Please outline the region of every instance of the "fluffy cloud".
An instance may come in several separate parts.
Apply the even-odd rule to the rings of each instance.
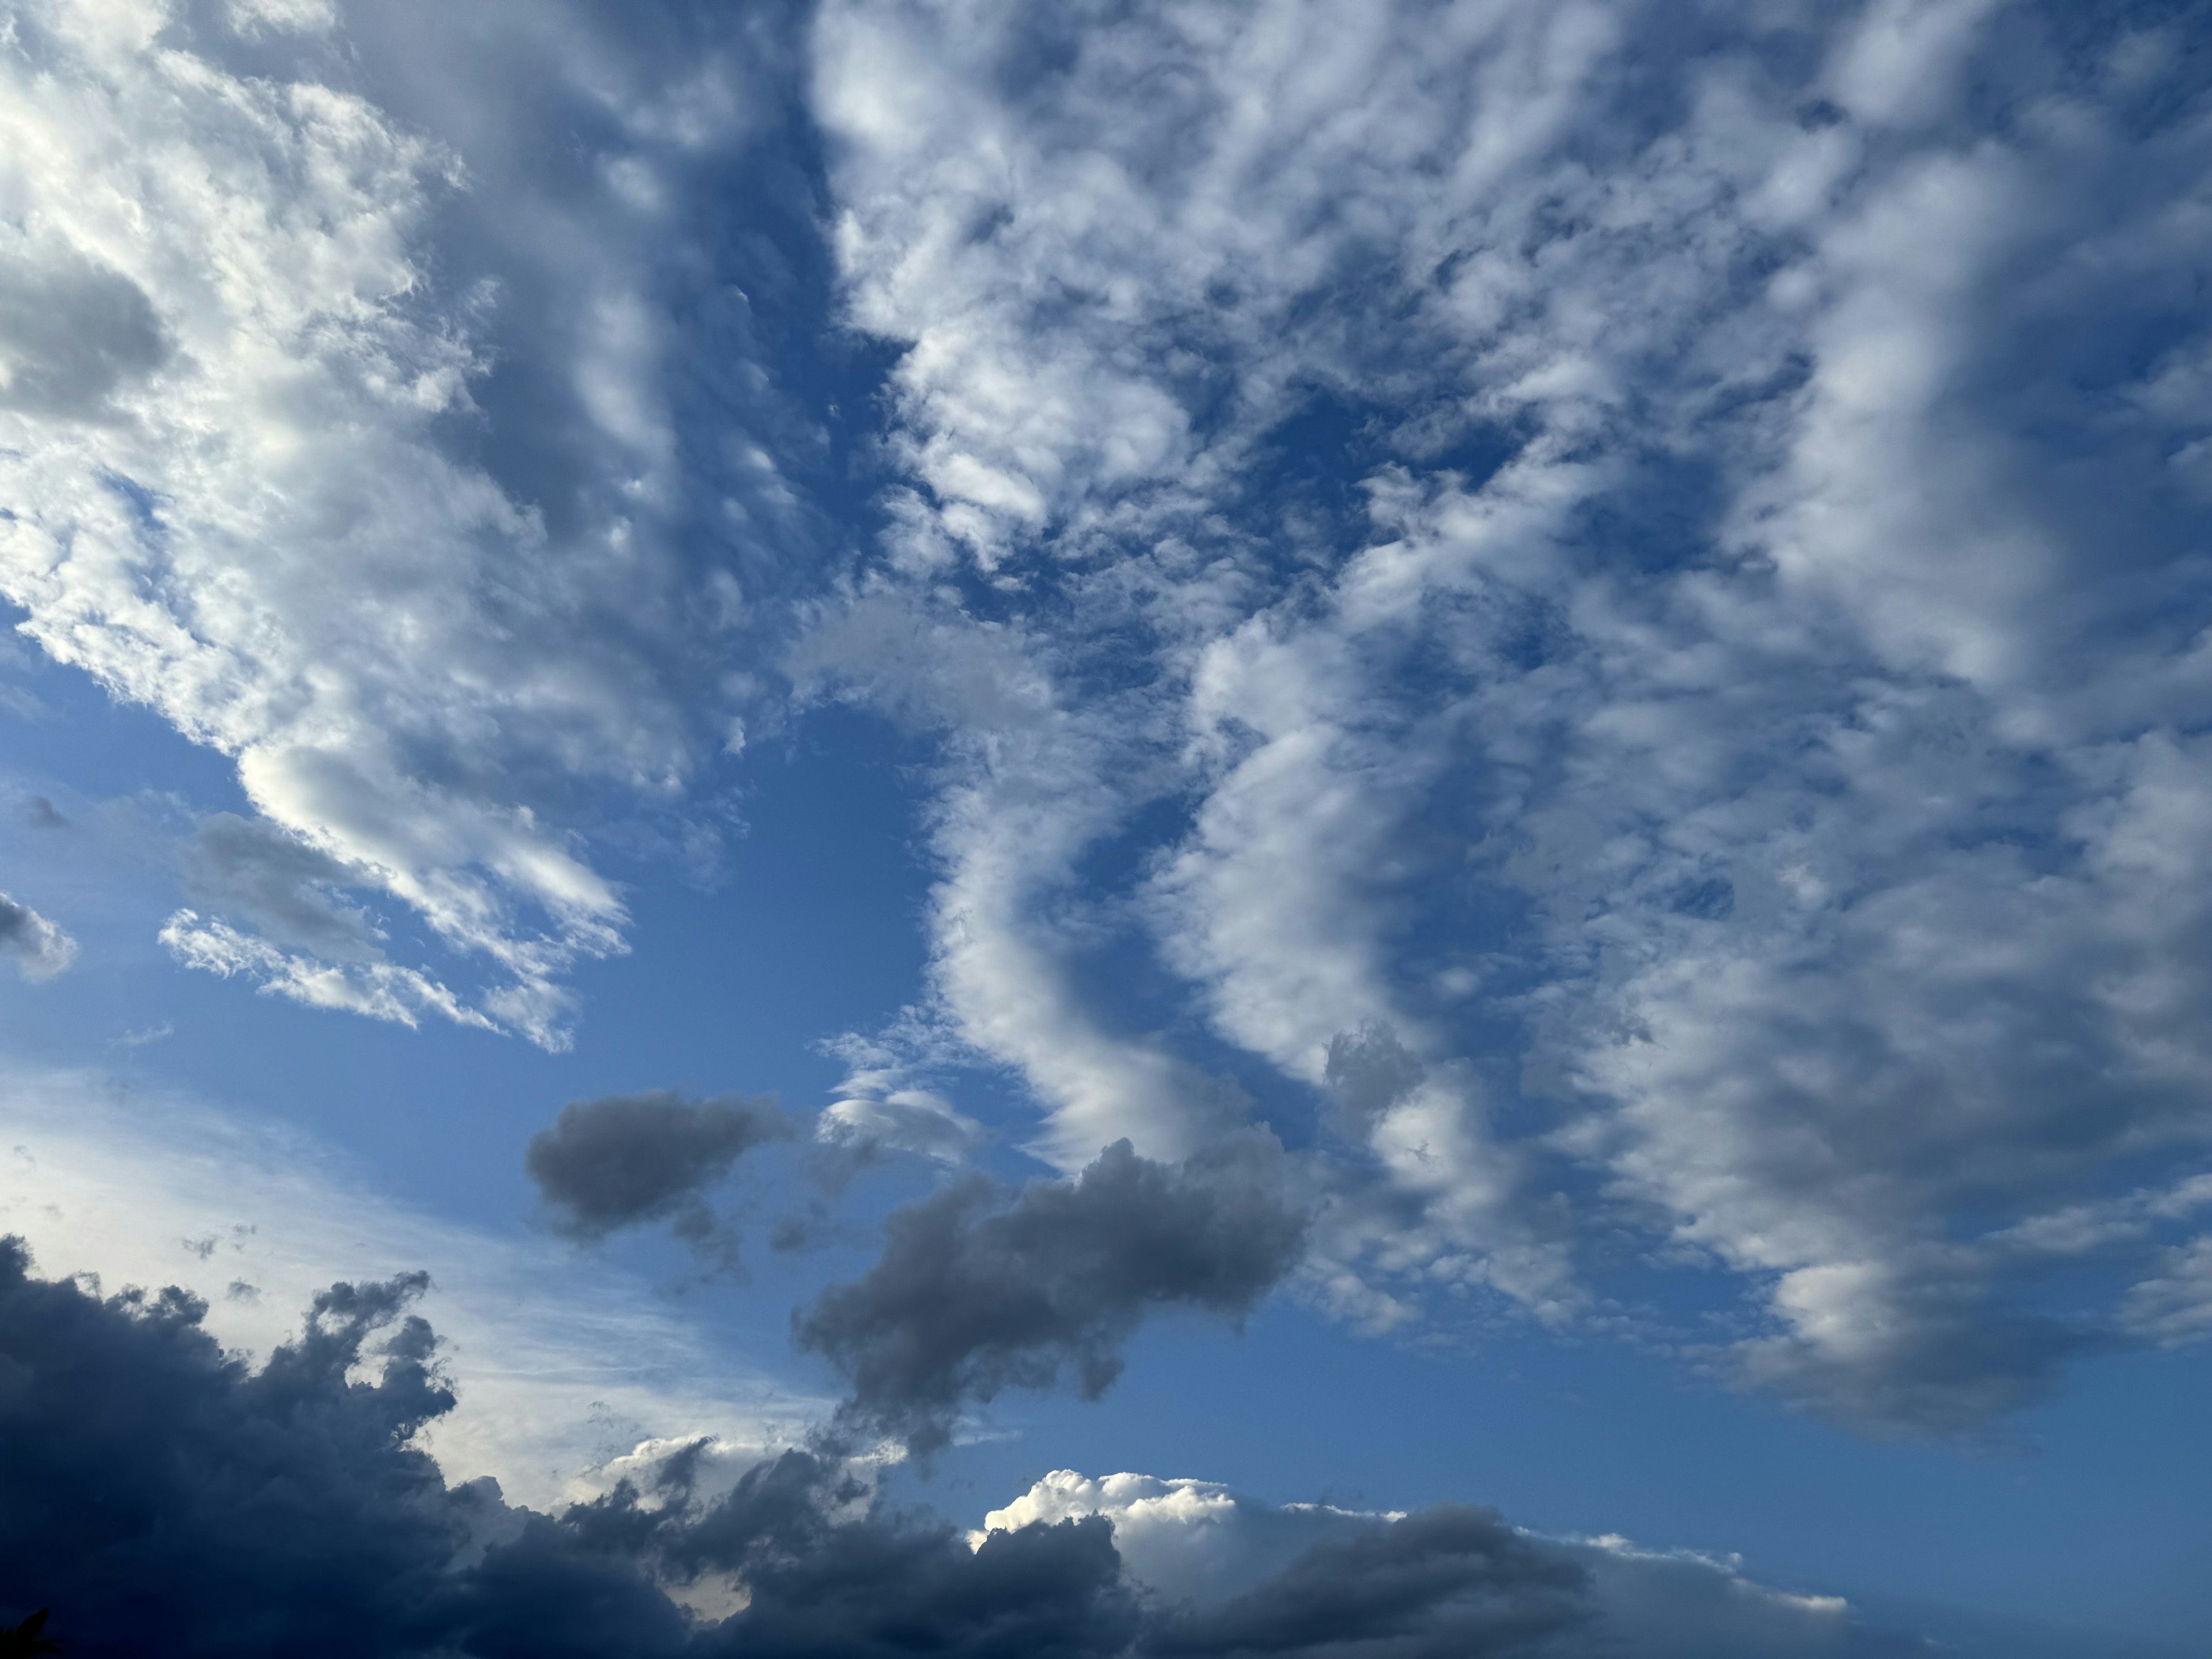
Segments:
[[[1121,1372],[1120,1345],[1147,1314],[1176,1305],[1234,1316],[1248,1311],[1297,1260],[1307,1220],[1290,1186],[1280,1146],[1257,1132],[1219,1144],[1177,1165],[1142,1158],[1126,1140],[1112,1145],[1073,1181],[1037,1182],[1009,1194],[980,1175],[969,1176],[890,1216],[882,1257],[859,1281],[828,1290],[793,1326],[800,1346],[822,1352],[849,1376],[854,1391],[842,1416],[851,1426],[889,1431],[924,1455],[944,1447],[963,1406],[988,1401],[1007,1387],[1048,1388],[1070,1370],[1085,1395],[1096,1398]]]
[[[495,49],[438,8],[389,7],[343,21],[327,5],[9,3],[0,143],[0,587],[39,646],[232,758],[258,819],[202,833],[191,884],[220,888],[252,939],[181,915],[167,935],[179,958],[316,1004],[408,1019],[429,1011],[562,1046],[571,1010],[561,976],[576,959],[623,949],[624,905],[575,836],[595,792],[664,810],[730,718],[712,646],[744,611],[732,541],[765,549],[800,532],[777,465],[791,423],[760,372],[720,412],[752,434],[731,460],[701,467],[673,434],[675,404],[701,391],[669,366],[667,264],[686,265],[682,238],[657,239],[677,195],[749,132],[748,79],[775,31],[708,44],[638,34],[617,52],[586,8],[512,8]],[[304,886],[379,893],[404,908],[483,988],[453,992]],[[605,128],[592,179],[551,177],[538,137],[591,116]],[[693,316],[745,380],[743,330]],[[683,527],[704,514],[734,533],[685,538]],[[250,836],[263,855],[256,878],[237,861]]]
[[[1067,1165],[1111,1133],[1175,1157],[1249,1109],[1184,1038],[1152,1032],[1165,985],[1274,1077],[1261,1108],[1284,1124],[1319,1109],[1334,1187],[1302,1284],[1352,1317],[1387,1325],[1471,1295],[1570,1322],[1601,1304],[1585,1237],[1640,1232],[1651,1259],[1735,1274],[1747,1301],[1741,1340],[1705,1360],[1824,1413],[1880,1431],[1972,1431],[2127,1329],[2190,1332],[2175,1212],[2063,1247],[2061,1220],[2149,1158],[2168,1188],[2204,1167],[2204,883],[2197,861],[2207,611],[2196,572],[2207,170],[2197,27],[1968,1],[1741,9],[1703,36],[1659,9],[1504,4],[1160,3],[1042,22],[1009,8],[836,0],[816,25],[815,106],[830,131],[851,316],[905,349],[892,374],[905,478],[878,562],[800,650],[803,677],[941,735],[933,1008],[947,1033],[1024,1072],[1048,1115],[1038,1146]],[[2040,1287],[2084,1251],[2154,1271],[2126,1307],[2059,1316]],[[1706,1347],[1650,1311],[1646,1336]]]
[[[553,1215],[557,1230],[582,1242],[597,1242],[623,1228],[663,1220],[702,1258],[726,1267],[736,1267],[736,1241],[704,1195],[726,1177],[744,1152],[792,1133],[788,1121],[773,1101],[725,1097],[692,1103],[672,1092],[661,1091],[574,1103],[564,1107],[551,1127],[532,1137],[524,1164]]]

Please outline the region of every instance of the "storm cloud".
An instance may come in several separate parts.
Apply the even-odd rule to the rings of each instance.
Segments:
[[[201,1328],[206,1304],[180,1290],[110,1295],[37,1277],[19,1240],[0,1240],[0,1620],[43,1607],[76,1659],[164,1655],[248,1659],[315,1653],[329,1659],[552,1659],[590,1654],[648,1659],[863,1659],[925,1652],[960,1659],[1171,1659],[1267,1654],[1297,1659],[1408,1659],[1428,1655],[1643,1656],[1674,1653],[1664,1637],[1620,1625],[1605,1573],[1583,1565],[1589,1552],[1528,1536],[1483,1510],[1447,1505],[1407,1517],[1367,1516],[1351,1537],[1324,1537],[1270,1579],[1207,1601],[1147,1591],[1116,1546],[1126,1516],[1093,1508],[996,1516],[981,1535],[888,1503],[858,1467],[817,1451],[792,1450],[755,1464],[717,1497],[701,1494],[699,1445],[684,1448],[599,1498],[546,1514],[508,1504],[489,1479],[452,1486],[412,1438],[455,1404],[437,1371],[437,1337],[410,1308],[424,1277],[334,1285],[315,1297],[301,1335],[253,1371]],[[1723,1644],[1716,1651],[1873,1651],[1783,1640],[1764,1650]]]
[[[1098,1396],[1121,1372],[1120,1345],[1148,1313],[1177,1306],[1236,1316],[1250,1309],[1297,1260],[1307,1237],[1307,1216],[1289,1189],[1285,1154],[1271,1134],[1250,1131],[1173,1164],[1142,1158],[1126,1139],[1109,1146],[1073,1180],[1036,1182],[1012,1194],[981,1176],[969,1176],[890,1217],[882,1258],[859,1281],[829,1290],[794,1325],[799,1346],[827,1356],[852,1382],[848,1422],[893,1433],[923,1454],[944,1446],[963,1405],[989,1400],[1007,1387],[1050,1388],[1069,1370],[1086,1397]]]
[[[790,1134],[790,1122],[773,1100],[729,1095],[692,1103],[674,1091],[661,1091],[573,1103],[562,1109],[553,1127],[533,1136],[526,1152],[526,1168],[541,1193],[557,1231],[581,1243],[595,1243],[623,1228],[661,1221],[710,1262],[734,1266],[735,1241],[705,1197],[748,1150]]]

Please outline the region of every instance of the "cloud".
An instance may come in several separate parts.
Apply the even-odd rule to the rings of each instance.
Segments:
[[[1167,7],[1070,23],[837,0],[816,21],[813,103],[830,133],[851,319],[896,346],[893,484],[878,554],[794,654],[800,678],[937,737],[931,1011],[951,1037],[1022,1071],[1044,1114],[1036,1146],[1065,1167],[1115,1134],[1172,1158],[1252,1109],[1289,1127],[1320,1109],[1337,1133],[1315,1168],[1331,1196],[1302,1285],[1370,1327],[1510,1306],[1560,1326],[1590,1316],[1613,1239],[1733,1275],[1744,1303],[1731,1352],[1692,1323],[1644,1333],[1696,1362],[1874,1432],[1972,1434],[2136,1329],[2193,1333],[2174,1218],[2141,1215],[2096,1247],[2148,1290],[2091,1311],[2055,1305],[2059,1255],[2019,1247],[2121,1182],[2171,1187],[2203,1170],[2208,890],[2197,865],[2209,612],[2194,581],[2204,270],[2198,61],[2119,17],[1964,0],[1765,13],[1700,40],[1654,13],[1586,5],[1268,5],[1202,29]],[[1252,1103],[1210,1087],[1212,1042],[1251,1057]]]
[[[23,1236],[49,1273],[92,1274],[108,1285],[179,1285],[210,1305],[205,1326],[226,1350],[264,1359],[295,1331],[298,1311],[335,1279],[430,1273],[418,1308],[441,1332],[441,1364],[462,1402],[425,1428],[422,1443],[453,1483],[493,1475],[512,1499],[542,1507],[601,1488],[590,1472],[647,1440],[707,1438],[755,1458],[795,1442],[830,1408],[656,1303],[638,1279],[544,1241],[438,1221],[363,1185],[328,1149],[274,1125],[236,1121],[185,1096],[122,1085],[96,1074],[14,1073],[0,1083],[0,1231]]]
[[[429,1325],[407,1310],[422,1277],[334,1285],[316,1296],[301,1334],[252,1370],[204,1332],[204,1305],[182,1291],[124,1292],[101,1302],[72,1284],[37,1280],[14,1242],[0,1249],[0,1355],[5,1361],[2,1600],[40,1599],[75,1651],[241,1654],[581,1651],[586,1644],[638,1654],[894,1652],[925,1637],[933,1652],[1112,1654],[1134,1622],[1103,1522],[1035,1528],[974,1551],[948,1527],[884,1511],[839,1467],[792,1453],[751,1468],[717,1502],[696,1502],[696,1444],[662,1462],[646,1490],[629,1485],[553,1516],[509,1507],[492,1481],[451,1486],[410,1438],[453,1407]],[[742,1589],[702,1618],[714,1584]]]
[[[764,370],[730,279],[750,270],[700,247],[680,212],[778,104],[759,68],[781,49],[769,15],[693,40],[685,27],[618,28],[588,6],[510,6],[488,33],[435,7],[149,3],[91,13],[53,0],[10,0],[0,125],[0,585],[29,640],[232,760],[258,829],[207,832],[195,877],[272,927],[265,951],[192,945],[180,959],[331,1006],[391,1018],[409,994],[364,986],[357,888],[411,912],[454,965],[396,964],[416,990],[451,981],[468,1018],[560,1048],[575,1011],[562,979],[574,962],[623,950],[628,912],[580,833],[607,812],[682,818],[685,787],[744,699],[730,599],[813,532],[781,469],[814,441]],[[719,435],[703,449],[677,433],[678,406],[711,408]],[[674,344],[680,327],[714,343],[709,375]],[[580,178],[553,134],[596,134]],[[261,837],[261,886],[234,860],[246,833]]]
[[[0,952],[14,957],[21,976],[33,981],[46,980],[65,970],[76,957],[77,942],[58,926],[9,896],[0,893]]]
[[[736,1245],[704,1195],[728,1176],[744,1152],[792,1133],[788,1120],[772,1100],[726,1096],[692,1103],[669,1091],[575,1102],[563,1108],[552,1127],[532,1137],[524,1163],[562,1234],[593,1243],[623,1228],[663,1220],[704,1259],[734,1267]]]
[[[425,1276],[337,1283],[314,1294],[299,1332],[254,1367],[208,1334],[209,1305],[184,1291],[98,1292],[35,1275],[19,1241],[7,1240],[0,1261],[0,1607],[50,1607],[52,1629],[85,1654],[451,1653],[472,1656],[617,1650],[642,1656],[1007,1655],[1155,1656],[1270,1653],[1303,1659],[1454,1653],[1685,1659],[1690,1655],[1877,1654],[1838,1604],[1750,1585],[1723,1564],[1637,1551],[1616,1540],[1568,1546],[1517,1532],[1488,1512],[1449,1504],[1400,1517],[1259,1505],[1200,1483],[1053,1474],[967,1537],[937,1517],[892,1509],[860,1466],[792,1449],[722,1474],[706,1437],[641,1448],[608,1490],[547,1513],[513,1505],[493,1480],[453,1485],[416,1443],[455,1406],[439,1337],[416,1311]],[[1256,1579],[1218,1579],[1164,1600],[1145,1576],[1176,1534],[1258,1534],[1237,1562]]]
[[[930,1091],[895,1088],[878,1098],[851,1095],[824,1108],[817,1127],[817,1140],[852,1158],[867,1158],[902,1152],[953,1167],[966,1162],[983,1141],[982,1127]]]
[[[203,821],[185,843],[180,854],[185,895],[195,906],[248,921],[269,940],[343,963],[382,959],[379,931],[363,910],[343,905],[334,894],[359,880],[362,874],[276,826],[219,812]]]
[[[1280,1146],[1262,1132],[1249,1132],[1170,1165],[1152,1161],[1117,1141],[1072,1181],[1036,1182],[1009,1194],[980,1175],[964,1178],[888,1218],[882,1257],[860,1280],[828,1290],[793,1324],[800,1346],[823,1354],[850,1379],[854,1395],[842,1415],[854,1426],[887,1431],[925,1455],[944,1446],[963,1406],[987,1401],[1008,1387],[1049,1388],[1068,1370],[1087,1397],[1098,1396],[1121,1371],[1120,1345],[1148,1314],[1177,1306],[1235,1316],[1248,1311],[1298,1259],[1308,1221],[1291,1188]]]
[[[1325,1504],[1264,1503],[1211,1482],[1122,1474],[1096,1480],[1066,1469],[1048,1474],[1010,1504],[989,1513],[975,1541],[1011,1528],[1097,1516],[1108,1518],[1128,1575],[1159,1598],[1162,1619],[1148,1652],[1258,1655],[1620,1654],[1650,1659],[1771,1659],[1794,1654],[1871,1656],[1925,1651],[1924,1642],[1867,1626],[1841,1598],[1795,1594],[1748,1580],[1735,1563],[1687,1553],[1644,1550],[1620,1538],[1551,1539],[1510,1526],[1492,1511],[1446,1504],[1409,1514],[1352,1511]]]

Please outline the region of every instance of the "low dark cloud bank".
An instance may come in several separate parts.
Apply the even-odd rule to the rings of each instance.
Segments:
[[[540,1191],[557,1231],[580,1242],[595,1243],[623,1228],[661,1221],[714,1266],[735,1267],[736,1240],[704,1195],[727,1177],[744,1152],[790,1133],[789,1121],[771,1099],[724,1096],[694,1103],[672,1091],[660,1091],[571,1103],[562,1109],[552,1127],[534,1136],[526,1148],[526,1168]]]
[[[1417,1656],[1577,1655],[1590,1579],[1563,1551],[1524,1539],[1483,1512],[1445,1508],[1310,1552],[1276,1579],[1211,1611],[1161,1604],[1124,1578],[1109,1522],[1097,1516],[993,1533],[977,1549],[943,1520],[890,1507],[830,1456],[795,1450],[758,1466],[711,1504],[693,1498],[691,1457],[671,1459],[649,1492],[630,1486],[554,1516],[507,1506],[488,1480],[452,1488],[409,1438],[454,1403],[435,1371],[434,1334],[407,1307],[422,1278],[335,1286],[317,1297],[301,1337],[256,1371],[223,1352],[201,1326],[205,1306],[179,1290],[107,1297],[34,1277],[19,1241],[0,1242],[0,1620],[46,1607],[75,1659],[149,1655],[344,1658],[443,1655],[491,1659],[732,1655],[789,1659],[927,1654],[1016,1659],[1086,1656],[1413,1659]],[[701,1583],[741,1584],[746,1604],[726,1619],[690,1613],[667,1591]]]
[[[799,1345],[827,1356],[849,1379],[854,1393],[842,1417],[846,1426],[883,1431],[925,1455],[945,1445],[960,1407],[1012,1387],[1048,1388],[1071,1371],[1086,1396],[1096,1397],[1119,1375],[1121,1345],[1148,1313],[1177,1307],[1234,1316],[1248,1311],[1299,1258],[1308,1224],[1287,1184],[1285,1154],[1271,1135],[1252,1131],[1170,1165],[1139,1157],[1126,1139],[1109,1146],[1073,1182],[1038,1182],[1012,1193],[977,1175],[890,1216],[882,1258],[856,1283],[831,1289],[794,1323]]]

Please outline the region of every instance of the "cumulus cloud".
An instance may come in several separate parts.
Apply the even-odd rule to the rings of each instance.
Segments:
[[[1725,1373],[1878,1432],[1974,1432],[2130,1329],[2190,1332],[2178,1218],[2143,1212],[2093,1246],[2147,1287],[2094,1313],[2045,1305],[2063,1250],[2021,1249],[2151,1158],[2168,1187],[2204,1168],[2204,881],[2197,864],[2208,612],[2194,577],[2204,331],[2203,58],[2118,15],[1964,0],[1747,13],[1697,40],[1656,12],[1590,5],[1267,4],[1233,18],[1146,5],[1078,21],[836,0],[816,23],[814,106],[833,137],[838,245],[852,319],[896,344],[896,485],[878,557],[793,659],[801,678],[939,735],[932,1006],[950,1034],[1024,1073],[1047,1114],[1036,1146],[1066,1167],[1109,1135],[1177,1157],[1243,1111],[1154,1012],[1170,994],[1272,1074],[1259,1107],[1279,1122],[1321,1109],[1337,1133],[1306,1287],[1350,1317],[1382,1327],[1492,1297],[1565,1325],[1596,1304],[1590,1237],[1640,1233],[1651,1259],[1734,1273],[1747,1307]],[[1649,1332],[1710,1363],[1706,1332]]]
[[[9,1370],[0,1482],[7,1494],[0,1598],[38,1597],[76,1652],[499,1654],[611,1644],[631,1654],[887,1652],[899,1636],[930,1631],[936,1651],[1113,1652],[1130,1616],[1103,1522],[1036,1528],[979,1553],[948,1528],[882,1514],[838,1468],[793,1453],[750,1471],[712,1505],[692,1503],[697,1447],[662,1462],[645,1492],[631,1484],[553,1516],[510,1507],[489,1480],[452,1487],[410,1437],[452,1407],[429,1325],[405,1310],[421,1278],[334,1285],[315,1297],[301,1335],[251,1370],[200,1328],[206,1306],[182,1291],[123,1291],[102,1302],[74,1285],[33,1279],[18,1243],[0,1247],[0,1350]],[[743,1586],[718,1612],[695,1613],[714,1584]]]
[[[563,1108],[552,1127],[532,1137],[524,1163],[561,1231],[581,1242],[597,1243],[618,1230],[661,1221],[705,1259],[728,1268],[736,1266],[736,1242],[705,1197],[708,1192],[726,1178],[744,1152],[792,1133],[788,1121],[773,1100],[727,1096],[693,1102],[668,1091],[574,1103]]]
[[[1735,1563],[1686,1553],[1644,1550],[1621,1538],[1549,1539],[1510,1526],[1493,1512],[1449,1504],[1409,1514],[1349,1510],[1324,1504],[1269,1504],[1206,1481],[1123,1474],[1097,1480],[1066,1469],[1048,1474],[1011,1504],[989,1514],[974,1539],[1042,1522],[1106,1516],[1128,1575],[1158,1595],[1167,1612],[1155,1651],[1199,1654],[1393,1655],[1620,1653],[1656,1659],[1771,1659],[1796,1653],[1870,1656],[1924,1651],[1924,1642],[1867,1626],[1841,1598],[1793,1594],[1747,1579]]]
[[[1278,1510],[1268,1543],[1249,1559],[1274,1575],[1163,1600],[1143,1574],[1177,1526],[1269,1529],[1266,1509],[1196,1483],[1053,1474],[971,1535],[884,1502],[862,1468],[801,1450],[753,1460],[732,1478],[717,1478],[706,1438],[643,1449],[607,1491],[546,1513],[512,1504],[489,1479],[454,1486],[412,1441],[454,1405],[434,1331],[413,1309],[423,1276],[334,1284],[314,1296],[299,1333],[254,1368],[207,1334],[207,1305],[184,1291],[98,1292],[36,1276],[19,1240],[0,1241],[0,1607],[50,1607],[53,1631],[86,1654],[502,1653],[617,1650],[644,1656],[943,1653],[956,1656],[1500,1655],[1875,1654],[1837,1606],[1753,1587],[1716,1563],[1642,1554],[1613,1540],[1577,1548],[1530,1537],[1485,1511],[1446,1505],[1404,1517]],[[1650,1563],[1674,1592],[1671,1606],[1607,1581],[1604,1562]]]
[[[77,944],[68,933],[30,908],[5,895],[0,893],[0,952],[13,957],[21,977],[33,981],[49,979],[66,969],[76,956]]]
[[[887,1431],[925,1455],[946,1445],[958,1413],[1011,1387],[1049,1388],[1068,1371],[1086,1396],[1098,1396],[1121,1372],[1120,1345],[1148,1314],[1180,1307],[1236,1316],[1249,1310],[1297,1261],[1305,1241],[1308,1218],[1289,1184],[1283,1152],[1271,1136],[1254,1131],[1168,1165],[1140,1157],[1126,1139],[1108,1147],[1073,1180],[1036,1182],[1012,1193],[973,1175],[888,1218],[882,1257],[860,1280],[828,1290],[793,1324],[799,1345],[827,1356],[850,1380],[854,1392],[842,1415],[850,1426]]]

